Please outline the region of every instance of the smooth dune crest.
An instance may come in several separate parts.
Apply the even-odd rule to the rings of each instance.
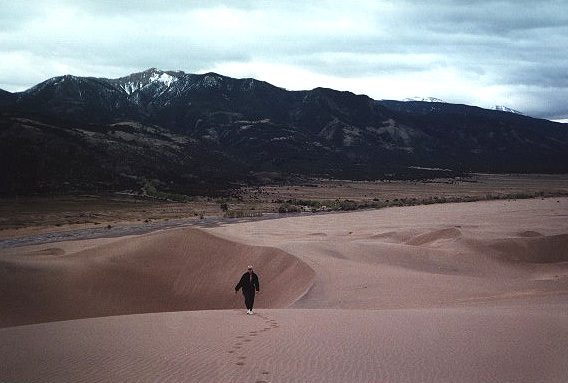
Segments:
[[[0,302],[3,308],[0,323],[0,327],[71,319],[154,312],[236,308],[242,306],[240,295],[235,296],[233,288],[249,263],[262,270],[262,280],[271,281],[262,285],[262,299],[258,301],[259,307],[274,308],[286,308],[310,288],[315,273],[301,261],[279,249],[235,243],[197,229],[167,231],[121,239],[78,242],[32,246],[26,249],[3,250],[0,260]],[[292,275],[301,276],[295,284],[287,283]]]

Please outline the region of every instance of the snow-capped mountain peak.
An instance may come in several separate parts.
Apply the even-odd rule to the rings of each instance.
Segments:
[[[130,95],[150,85],[160,88],[168,88],[180,78],[185,73],[181,72],[165,72],[155,68],[151,68],[143,72],[132,74],[115,80],[117,85],[128,94]]]
[[[410,101],[432,102],[445,103],[445,101],[441,99],[432,97],[426,97],[414,96],[416,97],[405,98],[403,101],[407,102]]]
[[[506,112],[515,114],[524,115],[526,115],[525,114],[521,112],[514,109],[512,109],[502,105],[495,105],[495,106],[494,110]]]
[[[156,72],[150,77],[149,81],[151,82],[155,82],[157,81],[162,83],[167,86],[170,86],[173,82],[177,81],[177,78],[170,75],[164,72],[160,73]]]

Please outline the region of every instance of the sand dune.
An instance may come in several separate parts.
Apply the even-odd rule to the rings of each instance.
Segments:
[[[103,316],[153,312],[235,308],[242,306],[242,297],[235,296],[233,288],[249,263],[258,266],[269,283],[263,286],[260,307],[283,308],[292,303],[312,285],[314,272],[301,261],[278,249],[234,243],[196,229],[184,229],[123,238],[68,242],[2,250],[0,258],[0,301],[3,308],[0,323],[2,327],[51,321]],[[292,275],[302,275],[302,280],[294,284],[286,283]]]
[[[158,382],[348,382],[567,382],[568,373],[568,198],[420,206],[227,224],[207,229],[176,229],[140,236],[49,244],[0,251],[0,303],[2,310],[0,337],[0,381],[40,382]],[[247,263],[254,264],[261,279],[262,293],[257,299],[257,315],[245,316],[241,297],[231,291]],[[47,323],[40,322],[76,318],[86,319]],[[149,312],[153,314],[109,316]],[[7,327],[27,323],[40,323],[34,325]]]
[[[526,238],[510,238],[494,241],[489,245],[501,254],[501,258],[505,260],[522,262],[537,263],[545,263],[568,262],[568,234],[546,236],[542,235]]]
[[[238,241],[279,248],[301,259],[316,272],[315,283],[311,290],[291,307],[297,308],[372,308],[376,309],[453,306],[459,304],[490,302],[503,297],[521,294],[532,296],[568,293],[568,243],[565,238],[568,231],[568,199],[501,201],[385,209],[381,210],[246,223],[210,229],[213,233]],[[519,234],[529,231],[539,232],[540,236],[534,237]],[[304,233],[319,233],[310,237]],[[542,275],[550,275],[546,282]]]
[[[417,246],[429,244],[428,245],[441,241],[446,240],[453,240],[459,238],[462,234],[460,230],[454,227],[448,228],[437,230],[423,234],[417,236],[413,238],[406,242],[406,244],[411,245]]]

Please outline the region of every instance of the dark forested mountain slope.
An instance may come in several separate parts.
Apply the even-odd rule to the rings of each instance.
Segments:
[[[506,112],[441,102],[373,100],[367,96],[321,88],[305,91],[289,91],[255,79],[236,79],[212,73],[198,75],[152,69],[117,79],[91,78],[68,76],[55,77],[19,93],[0,92],[0,194],[19,195],[35,193],[135,189],[151,182],[166,190],[190,194],[225,190],[239,184],[252,182],[259,177],[285,178],[294,175],[362,179],[431,177],[441,174],[450,175],[462,172],[568,172],[568,130],[566,125]],[[442,174],[423,168],[445,169]]]

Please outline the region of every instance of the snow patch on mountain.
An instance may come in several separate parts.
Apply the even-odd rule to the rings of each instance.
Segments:
[[[426,97],[414,96],[416,97],[412,97],[403,99],[403,101],[407,102],[412,101],[431,102],[445,103],[445,101],[441,99],[433,97]]]
[[[179,78],[179,76],[175,76],[178,72],[172,73],[175,75],[153,68],[152,69],[115,80],[118,86],[122,89],[129,95],[130,95],[142,89],[151,85],[155,88],[159,88],[162,92],[176,82]],[[179,71],[180,77],[183,73]]]
[[[126,93],[130,95],[141,88],[141,87],[140,83],[128,82],[129,83],[121,84],[120,86]]]
[[[163,72],[164,73],[154,73],[150,78],[150,82],[160,82],[164,84],[165,86],[169,87],[174,82],[178,79],[168,74]]]
[[[525,114],[521,112],[514,109],[512,109],[502,105],[495,105],[494,110],[506,112],[516,114],[522,115],[524,116]]]

